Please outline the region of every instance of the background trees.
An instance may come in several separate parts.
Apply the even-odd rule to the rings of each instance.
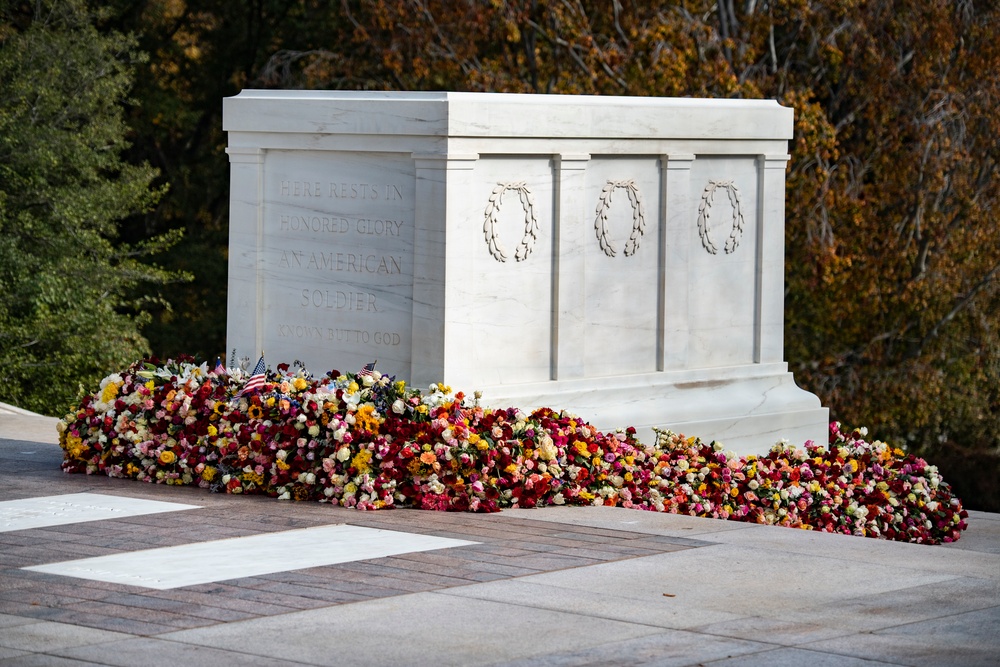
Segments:
[[[0,395],[4,400],[43,412],[61,412],[76,399],[79,383],[93,384],[113,368],[149,351],[139,329],[149,319],[144,310],[149,301],[133,293],[140,283],[163,283],[175,277],[139,259],[168,245],[177,234],[147,237],[133,246],[115,244],[120,219],[152,208],[162,191],[149,187],[155,173],[149,166],[122,161],[127,129],[121,107],[131,80],[130,69],[138,59],[134,41],[114,33],[100,34],[94,27],[82,2],[42,2],[26,7],[0,1],[0,196]]]
[[[190,285],[169,287],[172,310],[160,305],[145,333],[159,355],[189,352],[207,356],[224,353],[227,175],[220,99],[245,87],[428,89],[671,96],[772,97],[796,109],[796,131],[787,191],[786,354],[800,384],[819,394],[838,420],[867,425],[880,437],[902,441],[947,468],[963,462],[978,470],[990,469],[982,484],[999,477],[1000,345],[998,306],[1000,180],[997,176],[1000,72],[1000,7],[972,0],[685,0],[651,3],[634,0],[257,0],[253,1],[114,0],[99,30],[133,32],[150,60],[140,64],[127,121],[134,135],[129,159],[153,163],[170,189],[151,212],[129,218],[121,231],[131,243],[181,228],[187,238],[162,261],[198,276]],[[973,489],[970,474],[953,468],[960,494],[1000,502],[1000,489]]]

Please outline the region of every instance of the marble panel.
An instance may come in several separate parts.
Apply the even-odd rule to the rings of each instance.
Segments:
[[[262,282],[261,327],[265,332],[266,351],[273,359],[300,360],[315,372],[327,372],[334,362],[351,371],[375,359],[386,372],[409,374],[411,344],[414,210],[414,170],[409,156],[330,151],[298,151],[276,150],[267,153],[264,171],[263,194]]]
[[[197,543],[61,562],[23,568],[27,570],[92,580],[132,585],[161,590],[360,560],[474,544],[469,541],[345,525],[330,525]]]
[[[456,347],[466,347],[467,362],[475,372],[469,381],[493,385],[545,381],[551,378],[552,352],[554,176],[552,160],[547,156],[501,156],[481,155],[474,167],[468,201],[473,208],[467,212],[468,220],[457,240],[460,248],[469,242],[472,268],[466,305],[456,304],[455,317],[464,319],[469,338],[464,341],[456,341]]]
[[[660,161],[658,156],[592,156],[586,172],[587,220],[583,281],[585,288],[585,370],[588,377],[615,376],[658,371],[661,322],[661,291],[672,287],[661,283],[660,191],[661,187]],[[559,275],[560,279],[575,280],[577,276]]]
[[[0,532],[31,529],[101,520],[191,509],[198,509],[199,506],[91,493],[70,494],[20,499],[0,502]]]
[[[734,158],[700,157],[694,161],[691,171],[691,200],[696,202],[696,212],[689,224],[686,242],[690,246],[688,272],[689,367],[718,367],[750,364],[754,363],[759,286],[757,280],[758,265],[757,204],[758,175],[756,162],[752,157]]]

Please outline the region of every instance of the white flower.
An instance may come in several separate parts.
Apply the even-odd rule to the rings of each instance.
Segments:
[[[556,505],[561,505],[565,504],[565,500],[561,492],[552,497],[552,503]]]
[[[337,460],[341,462],[346,462],[350,457],[350,451],[348,447],[342,447],[337,451],[336,456]]]
[[[392,408],[393,412],[397,414],[404,414],[406,407],[404,402],[402,399],[398,399],[393,403]]]
[[[557,455],[557,450],[551,437],[546,433],[541,439],[538,449],[541,458],[546,461],[552,461],[556,459]]]

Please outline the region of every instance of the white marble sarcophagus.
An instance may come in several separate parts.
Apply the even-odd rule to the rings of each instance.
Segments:
[[[270,362],[301,360],[314,372],[358,370],[368,362],[419,387],[440,380],[468,393],[480,389],[486,405],[568,409],[604,429],[634,425],[648,442],[652,425],[720,441],[739,452],[762,451],[782,437],[797,443],[826,439],[828,412],[814,395],[797,388],[783,358],[784,177],[794,112],[771,101],[436,93],[247,90],[223,102],[231,169],[228,348],[254,360],[263,348]]]

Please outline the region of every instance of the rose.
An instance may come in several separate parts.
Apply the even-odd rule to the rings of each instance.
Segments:
[[[164,465],[168,465],[176,461],[176,456],[173,451],[169,450],[165,450],[159,454],[158,461]]]

